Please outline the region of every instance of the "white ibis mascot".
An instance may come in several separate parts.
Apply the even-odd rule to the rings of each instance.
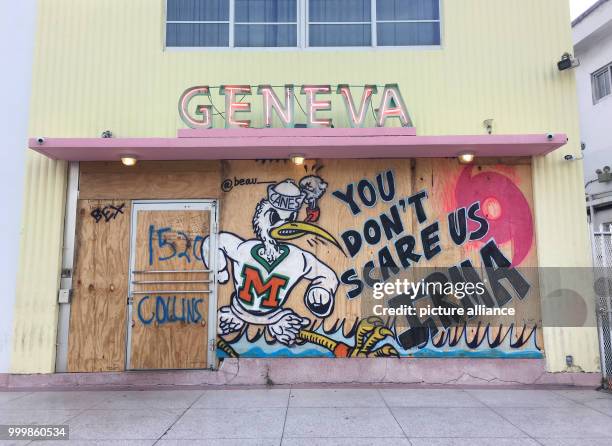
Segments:
[[[313,224],[318,220],[320,213],[317,202],[325,192],[327,185],[320,177],[311,175],[303,178],[297,183],[290,179],[268,186],[267,198],[262,199],[256,206],[252,222],[256,238],[247,240],[229,232],[221,232],[218,238],[217,255],[218,271],[217,278],[220,283],[227,283],[229,279],[228,261],[232,263],[234,289],[230,305],[220,308],[218,326],[219,334],[225,335],[242,330],[245,324],[264,325],[269,335],[280,343],[290,346],[295,344],[299,331],[310,324],[311,320],[283,307],[287,301],[294,286],[303,279],[310,282],[304,294],[304,305],[316,318],[324,318],[330,315],[334,307],[335,294],[339,283],[335,272],[311,253],[284,241],[310,235],[331,243],[341,249],[334,237],[323,229]],[[207,237],[202,248],[204,263],[211,265],[207,256],[209,250]],[[306,203],[306,218],[302,221],[297,221],[302,205]]]

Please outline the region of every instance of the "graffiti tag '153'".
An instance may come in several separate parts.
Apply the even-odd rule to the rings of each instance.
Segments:
[[[185,260],[189,264],[192,260],[199,261],[203,260],[201,253],[204,237],[197,235],[192,239],[189,235],[182,231],[175,231],[170,227],[162,227],[158,228],[153,224],[149,226],[148,239],[148,251],[149,265],[153,265],[155,261],[165,262],[176,258]],[[175,234],[177,241],[172,240],[169,236]]]

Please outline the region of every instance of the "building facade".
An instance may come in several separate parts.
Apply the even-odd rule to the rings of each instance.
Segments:
[[[596,2],[572,23],[575,55],[581,62],[576,71],[580,113],[580,119],[585,175],[585,187],[594,261],[595,266],[605,271],[612,261],[612,148],[607,131],[607,124],[612,116],[612,105],[609,100],[612,95],[612,4],[606,0]],[[604,369],[604,376],[612,374],[612,345],[608,342],[610,321],[612,320],[612,298],[608,292],[600,301],[600,331]]]
[[[529,359],[551,372],[598,372],[600,368],[596,327],[540,323],[547,313],[539,271],[545,267],[589,268],[591,261],[584,209],[582,165],[564,158],[581,154],[574,72],[557,70],[558,59],[572,47],[568,2],[486,1],[214,1],[118,1],[40,0],[21,251],[15,312],[12,369],[14,373],[214,368],[228,358],[373,358],[494,358],[505,361],[499,370]],[[493,286],[479,302],[490,308],[514,307],[517,314],[449,327],[420,319],[397,319],[372,311],[376,282],[393,280],[424,267],[441,268],[446,279],[474,270],[483,279],[489,268],[510,270],[512,293]],[[586,313],[594,313],[593,302],[586,300]]]
[[[607,1],[599,1],[573,22],[574,46],[575,56],[579,58],[580,64],[576,71],[580,111],[581,135],[585,150],[584,157],[586,192],[589,197],[589,205],[593,205],[593,225],[596,230],[602,225],[608,230],[612,220],[612,177],[609,173],[612,149],[611,140],[607,132],[607,124],[612,114],[612,105],[609,100],[612,95],[612,4]]]

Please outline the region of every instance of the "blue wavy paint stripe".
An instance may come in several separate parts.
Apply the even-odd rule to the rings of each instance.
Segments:
[[[455,350],[443,351],[438,351],[426,349],[422,349],[410,354],[404,354],[400,357],[407,358],[447,358],[451,357],[474,358],[496,358],[519,359],[538,359],[543,358],[543,354],[539,351],[528,350],[510,351],[498,351],[493,349],[484,351]],[[323,357],[333,357],[333,353],[326,351],[322,351],[314,349],[296,350],[285,348],[273,351],[265,351],[261,348],[257,346],[240,353],[240,357],[255,358],[275,357],[294,358]],[[218,349],[218,358],[224,358],[229,357],[222,351]]]

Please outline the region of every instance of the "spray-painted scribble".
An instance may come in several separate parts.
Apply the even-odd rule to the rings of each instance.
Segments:
[[[124,213],[125,203],[121,203],[123,204],[116,206],[112,205],[108,205],[103,207],[98,207],[91,211],[90,215],[94,219],[96,223],[103,221],[106,223],[117,218],[119,215]]]
[[[203,322],[203,310],[200,306],[203,302],[203,298],[188,298],[173,296],[158,296],[154,297],[146,295],[139,300],[137,307],[137,316],[140,322],[145,325],[150,325],[154,323],[161,325],[172,323],[177,323],[198,324]],[[147,304],[151,304],[151,308],[148,313],[145,308]]]
[[[276,181],[270,181],[262,180],[256,177],[246,178],[241,178],[236,177],[232,178],[227,178],[222,181],[221,188],[223,192],[229,192],[236,187],[257,185],[260,184],[274,184]]]
[[[198,261],[202,261],[201,251],[204,240],[204,236],[198,235],[193,237],[182,231],[176,231],[169,227],[157,227],[154,225],[150,225],[148,235],[148,260],[150,266],[157,262],[162,262],[169,261],[176,258],[181,259],[191,264],[192,260]]]

